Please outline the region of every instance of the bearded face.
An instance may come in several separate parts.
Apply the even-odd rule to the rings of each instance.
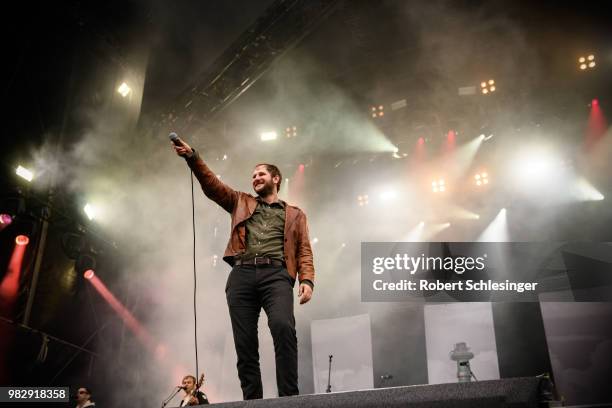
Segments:
[[[265,166],[257,166],[253,172],[252,179],[252,185],[254,190],[256,194],[262,198],[274,193],[275,189],[275,184],[273,178]]]

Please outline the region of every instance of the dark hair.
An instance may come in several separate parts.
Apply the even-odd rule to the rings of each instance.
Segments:
[[[273,178],[273,177],[277,176],[279,177],[279,181],[277,185],[277,192],[280,191],[282,180],[282,175],[279,169],[276,165],[265,163],[259,163],[254,167],[265,166],[267,170]]]
[[[90,396],[89,400],[92,400],[93,395],[91,389],[89,387],[81,386],[77,388],[77,394],[79,389],[84,389]]]

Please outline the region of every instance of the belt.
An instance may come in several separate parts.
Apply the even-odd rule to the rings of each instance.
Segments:
[[[249,259],[235,259],[234,264],[238,266],[243,265],[264,265],[281,266],[281,267],[285,266],[285,262],[279,260],[273,259],[266,257],[256,257]]]

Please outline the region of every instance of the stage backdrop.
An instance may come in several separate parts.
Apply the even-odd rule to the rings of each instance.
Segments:
[[[333,355],[331,371],[331,392],[365,389],[373,389],[373,367],[370,317],[367,313],[357,316],[311,321],[311,327],[314,383],[315,393],[324,393],[327,389],[329,365],[329,355]]]
[[[465,342],[475,355],[470,362],[471,368],[478,380],[488,380],[500,378],[491,304],[487,302],[453,303],[429,305],[424,306],[428,377],[429,384],[457,382],[457,363],[450,359],[450,352],[454,347],[454,343]]]

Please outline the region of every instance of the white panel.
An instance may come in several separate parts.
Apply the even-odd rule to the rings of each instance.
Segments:
[[[454,303],[431,305],[426,305],[424,309],[428,373],[429,384],[457,382],[457,363],[450,359],[449,353],[454,347],[454,343],[465,342],[475,356],[470,362],[471,370],[479,380],[500,379],[491,303],[482,303]]]
[[[332,392],[365,389],[373,389],[373,370],[370,319],[369,315],[365,314],[350,317],[311,321],[314,383],[315,393],[324,393],[327,389],[329,365],[329,355],[333,355],[331,375],[331,382]]]

